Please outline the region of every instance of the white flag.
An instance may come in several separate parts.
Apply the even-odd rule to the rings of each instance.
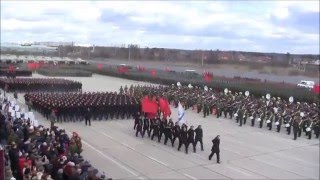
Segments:
[[[178,108],[178,120],[180,127],[184,122],[186,125],[186,122],[184,118],[185,112],[184,113],[184,108],[182,106],[180,102],[179,101]]]

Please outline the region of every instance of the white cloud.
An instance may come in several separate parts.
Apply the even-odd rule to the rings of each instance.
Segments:
[[[290,27],[274,24],[272,17],[285,21],[291,18],[292,8],[304,12],[319,12],[318,2],[280,1],[257,3],[237,2],[222,2],[192,1],[188,2],[178,1],[145,1],[141,2],[125,1],[68,1],[33,1],[29,2],[21,1],[17,2],[1,1],[1,41],[53,41],[57,40],[74,41],[89,44],[135,43],[150,46],[157,46],[177,48],[187,48],[196,49],[200,48],[213,49],[231,49],[264,50],[269,51],[271,47],[276,51],[284,48],[278,47],[283,41],[293,41],[298,42],[299,46],[308,46],[312,45],[319,46],[319,35],[302,32],[295,27]],[[110,22],[103,22],[101,18],[103,14],[114,15]],[[296,44],[292,44],[287,51],[299,49]],[[319,27],[319,21],[314,23]],[[269,40],[269,45],[263,42]],[[151,27],[157,27],[156,31]]]

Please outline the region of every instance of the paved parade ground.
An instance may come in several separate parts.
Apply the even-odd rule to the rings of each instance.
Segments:
[[[283,127],[280,133],[275,132],[275,128],[271,131],[267,130],[266,125],[261,129],[256,126],[252,127],[247,124],[241,127],[236,124],[235,120],[225,119],[217,119],[211,115],[205,118],[191,110],[187,110],[185,116],[188,125],[202,125],[204,135],[203,139],[204,145],[204,151],[200,151],[200,144],[198,144],[197,152],[193,153],[191,145],[189,148],[189,154],[185,154],[183,148],[177,152],[177,140],[173,149],[170,145],[163,145],[164,137],[159,144],[156,140],[153,141],[148,138],[135,137],[135,132],[133,129],[133,120],[124,120],[92,121],[92,126],[86,126],[84,122],[55,124],[70,133],[74,131],[78,132],[82,140],[84,150],[82,154],[86,160],[90,160],[92,165],[100,170],[105,172],[107,176],[116,179],[319,179],[319,139],[315,139],[313,134],[312,140],[308,140],[304,134],[294,142],[293,138],[293,134],[287,135]],[[90,78],[66,78],[80,81],[82,82],[84,91],[118,91],[121,85],[140,84],[147,84],[145,83],[116,78],[96,75]],[[211,151],[212,140],[216,135],[220,135],[221,142],[220,147],[221,164],[216,164],[216,155],[209,162],[208,157]],[[35,112],[36,119],[42,124],[49,127],[49,121],[43,119],[41,115]],[[172,113],[172,119],[176,122],[178,114],[177,109],[171,107]],[[19,94],[19,105],[24,105],[24,100],[22,94]],[[33,77],[43,77],[38,74]]]

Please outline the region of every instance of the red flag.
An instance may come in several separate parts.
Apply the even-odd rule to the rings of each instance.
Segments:
[[[128,71],[127,67],[121,66],[118,68],[118,72],[122,74],[128,73],[126,72]]]
[[[142,107],[142,112],[149,113],[151,113],[156,114],[158,110],[158,105],[156,101],[151,100],[146,96],[142,99],[141,103]]]
[[[207,72],[205,72],[204,75],[204,80],[207,81],[211,81],[213,77],[213,75],[211,73]]]
[[[314,85],[313,90],[314,93],[319,94],[320,94],[320,85]]]
[[[163,98],[161,98],[160,97],[159,102],[160,109],[163,114],[163,115],[165,118],[171,115],[171,109],[170,109],[168,100]]]
[[[150,119],[154,119],[156,117],[156,113],[147,113],[147,117]]]
[[[150,75],[152,76],[156,76],[156,72],[153,68],[151,71],[150,69]]]
[[[9,72],[11,73],[15,72],[15,68],[11,63],[9,67]]]
[[[103,64],[97,64],[97,68],[98,70],[102,70],[103,68]]]
[[[39,69],[40,65],[39,63],[34,63],[34,65],[35,69]]]
[[[36,67],[35,63],[28,63],[27,65],[29,70],[33,71],[34,69],[35,71]]]

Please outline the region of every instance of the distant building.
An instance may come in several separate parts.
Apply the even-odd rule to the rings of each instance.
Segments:
[[[263,63],[271,63],[272,58],[268,56],[258,56],[260,57],[256,57],[256,62]]]
[[[233,54],[230,52],[220,52],[218,56],[219,58],[219,60],[228,61],[234,60],[233,59]]]

